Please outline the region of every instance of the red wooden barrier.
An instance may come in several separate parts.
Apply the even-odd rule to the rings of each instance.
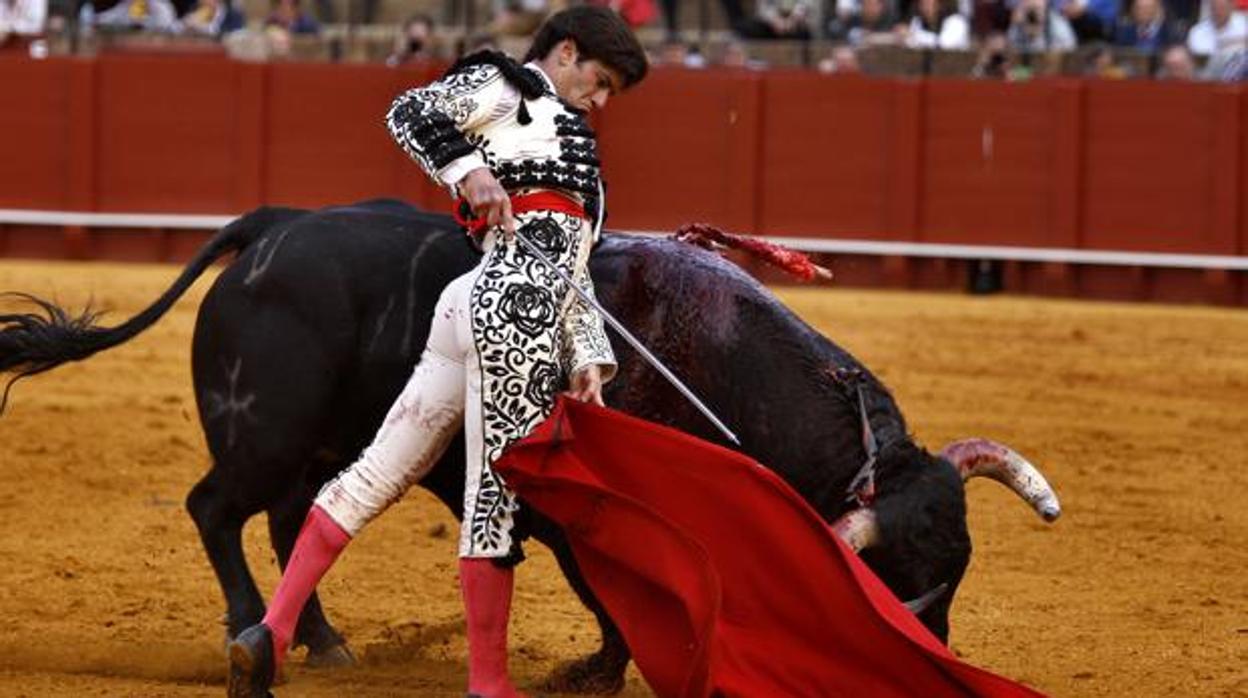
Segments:
[[[655,71],[636,91],[616,98],[597,120],[612,228],[673,229],[684,222],[705,221],[737,230],[755,229],[754,210],[759,130],[759,75],[743,71],[691,71],[677,69]]]
[[[1085,85],[1086,95],[1084,237],[1085,245],[1092,248],[1227,254],[1235,253],[1234,232],[1215,229],[1215,183],[1219,176],[1217,150],[1229,146],[1214,132],[1218,123],[1216,105],[1217,88],[1195,83],[1150,83],[1142,86],[1127,82],[1095,81]]]
[[[395,148],[385,131],[381,120],[398,91],[394,73],[369,66],[333,66],[291,63],[271,65],[265,123],[265,200],[279,204],[313,207],[386,195],[397,195],[391,157]]]
[[[96,192],[100,210],[124,211],[228,213],[237,210],[233,186],[240,168],[239,80],[240,64],[219,57],[117,56],[99,59],[95,121],[74,126],[97,128]]]
[[[1239,185],[1236,210],[1238,218],[1239,242],[1237,253],[1241,255],[1248,255],[1248,202],[1248,157],[1248,128],[1244,125],[1243,121],[1248,118],[1248,90],[1240,90],[1239,117],[1237,121],[1237,128],[1240,146],[1239,150],[1240,154],[1237,171],[1239,179]],[[1248,286],[1244,289],[1248,293]]]
[[[50,208],[62,209],[74,206],[68,176],[74,127],[91,126],[90,121],[74,122],[79,115],[71,107],[71,80],[74,66],[68,61],[35,62],[8,57],[0,59],[0,131],[3,135],[4,151],[0,159],[0,207],[21,207],[37,201]]]
[[[1074,247],[1077,241],[1058,237],[1055,217],[1057,186],[1072,173],[1059,171],[1056,157],[1058,134],[1057,86],[1046,82],[1015,86],[997,82],[935,81],[927,85],[924,119],[921,208],[923,212],[921,240],[931,242],[974,244],[1008,244]]]
[[[894,188],[913,175],[914,143],[904,132],[916,124],[915,102],[899,98],[897,83],[853,78],[819,78],[808,72],[785,72],[767,76],[763,97],[761,179],[758,231],[779,235],[911,239],[909,226],[899,225],[896,237],[889,235],[892,205],[900,198],[907,199],[913,192],[906,186],[900,193]]]
[[[656,69],[651,78],[596,117],[609,192],[611,227],[667,229],[699,219],[745,233],[1248,256],[1248,89],[1195,83],[1039,81],[1028,84],[831,78],[811,72]],[[394,70],[374,65],[242,64],[214,56],[119,56],[89,60],[0,58],[0,131],[9,136],[0,165],[0,208],[153,212],[236,213],[267,202],[312,207],[392,195],[444,211],[450,202],[388,138],[381,119],[396,94],[435,76],[439,66]],[[1248,303],[1243,272],[1158,271],[1013,262],[1006,271],[1011,287],[1044,292]],[[0,233],[0,254],[143,258],[180,257],[201,235],[67,230],[62,234],[12,227]],[[841,279],[934,287],[959,283],[963,262],[843,258]]]

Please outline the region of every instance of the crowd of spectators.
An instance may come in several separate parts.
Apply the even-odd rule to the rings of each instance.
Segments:
[[[1243,80],[1248,54],[1248,1],[1235,0],[899,0],[891,7],[888,0],[841,0],[825,20],[826,36],[857,48],[890,43],[916,48],[967,49],[978,46],[981,56],[974,69],[977,75],[1015,78],[1029,74],[1025,68],[1033,56],[1079,51],[1086,58],[1085,74],[1103,77],[1129,76],[1130,70],[1115,62],[1115,51],[1150,57],[1160,77],[1200,76],[1209,79]]]
[[[431,15],[414,14],[394,30],[394,48],[373,58],[394,66],[421,60],[453,58],[458,52],[527,37],[549,12],[568,2],[587,1],[610,5],[636,27],[649,26],[667,38],[654,44],[655,63],[693,68],[715,65],[759,68],[766,64],[753,54],[756,42],[819,41],[818,55],[808,52],[802,62],[829,73],[862,72],[861,51],[888,46],[924,51],[976,52],[972,76],[1017,80],[1031,76],[1042,58],[1075,52],[1084,75],[1113,78],[1149,74],[1168,79],[1248,80],[1248,0],[749,0],[718,0],[718,9],[728,28],[713,44],[688,43],[680,30],[680,11],[694,6],[686,0],[491,0],[492,14],[481,23],[482,33],[459,32],[454,40],[443,39]],[[336,24],[334,0],[270,0],[264,17],[246,17],[235,0],[69,0],[77,10],[76,23],[84,32],[148,32],[217,39],[245,33],[264,44],[264,57],[287,55],[296,36],[318,36],[324,24]],[[40,37],[52,26],[48,4],[67,0],[0,0],[0,50],[14,47],[47,54]],[[380,0],[350,0],[347,20],[353,24],[374,21]],[[1147,71],[1117,60],[1124,53],[1149,57]]]

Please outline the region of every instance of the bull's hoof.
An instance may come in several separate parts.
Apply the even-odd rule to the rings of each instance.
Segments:
[[[262,624],[258,624],[243,631],[228,647],[229,671],[227,683],[227,695],[231,698],[271,698],[272,694],[268,690],[275,680],[275,660],[273,640],[269,629]]]
[[[613,670],[597,655],[590,656],[562,664],[544,681],[540,688],[542,692],[580,694],[613,695],[618,693],[624,688],[625,682],[623,670]]]
[[[329,669],[353,666],[359,662],[345,643],[339,643],[317,651],[309,650],[304,663],[307,667],[319,669]]]

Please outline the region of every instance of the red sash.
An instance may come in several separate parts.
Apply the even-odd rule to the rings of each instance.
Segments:
[[[565,194],[549,190],[540,190],[532,193],[510,196],[512,215],[517,216],[524,213],[536,211],[551,211],[563,213],[581,218],[587,218],[583,206]],[[484,233],[488,226],[487,220],[473,214],[470,205],[462,197],[457,200],[453,213],[455,219],[470,235],[477,237]]]

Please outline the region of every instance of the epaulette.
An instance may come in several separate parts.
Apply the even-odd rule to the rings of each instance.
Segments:
[[[490,65],[498,68],[504,78],[520,92],[524,100],[536,99],[547,93],[547,85],[541,77],[500,51],[485,49],[462,57],[447,70],[443,78],[479,65]],[[522,126],[531,122],[531,118],[522,100],[517,119]]]

